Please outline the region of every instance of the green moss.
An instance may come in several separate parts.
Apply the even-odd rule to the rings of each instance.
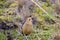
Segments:
[[[45,21],[42,10],[37,7],[36,6],[35,10],[37,13],[33,15],[37,16],[39,21],[43,24],[45,24]]]
[[[47,30],[49,29],[49,27],[45,27],[42,29]]]
[[[0,9],[0,16],[3,16],[5,11],[4,9]]]
[[[19,35],[18,40],[23,40],[22,36],[20,36]]]
[[[12,35],[12,38],[14,38],[18,35],[16,30],[15,29],[13,33],[12,31],[11,37]]]
[[[4,34],[0,32],[0,40],[7,40],[6,34],[5,36]]]
[[[10,16],[0,16],[0,20],[4,21],[8,20],[6,21],[12,21],[14,19]]]
[[[13,8],[17,6],[17,4],[15,3],[13,3],[9,6],[12,8],[13,6]]]

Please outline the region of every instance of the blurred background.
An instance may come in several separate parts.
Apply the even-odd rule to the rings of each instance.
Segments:
[[[60,40],[60,0],[0,0],[0,40]],[[22,31],[28,32],[24,30],[22,30],[23,28],[26,29],[32,30],[30,29],[32,24],[33,27],[33,32],[31,34],[27,33],[30,34],[26,36],[25,34],[25,37],[22,33]],[[27,20],[29,19],[27,18],[31,17],[32,21]],[[29,24],[30,26],[27,25],[27,26],[24,24]],[[31,22],[31,26],[30,23],[30,21]]]

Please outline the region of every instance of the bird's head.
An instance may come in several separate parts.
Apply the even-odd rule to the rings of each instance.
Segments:
[[[32,18],[30,17],[28,17],[26,21],[31,22],[32,22]]]

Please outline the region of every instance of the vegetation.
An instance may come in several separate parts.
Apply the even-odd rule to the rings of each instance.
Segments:
[[[41,0],[41,1],[39,1],[40,4],[38,4],[38,2],[36,2],[37,4],[40,5],[43,9],[42,11],[41,8],[39,8],[37,5],[33,5],[33,7],[28,10],[26,10],[24,11],[23,8],[21,7],[21,10],[23,10],[23,12],[22,13],[19,13],[17,7],[18,7],[18,3],[15,3],[18,2],[16,1],[16,2],[9,2],[9,0],[0,0],[0,28],[1,30],[0,30],[0,40],[8,40],[7,34],[8,35],[8,33],[9,33],[13,40],[16,39],[16,40],[40,40],[41,39],[41,40],[53,40],[54,39],[55,34],[59,33],[60,34],[60,25],[59,24],[60,24],[60,12],[57,13],[56,9],[57,10],[55,6],[53,6],[55,3],[54,4],[53,3],[51,3],[51,1],[48,0],[44,2],[44,1]],[[21,28],[20,26],[23,26],[23,24],[25,23],[27,17],[28,18],[28,16],[25,16],[25,15],[29,15],[29,13],[31,13],[33,18],[33,32],[31,34],[26,36],[22,34],[22,32],[21,32],[22,30],[20,30]],[[28,4],[26,5],[26,4],[24,4],[27,8],[28,9],[30,6],[27,7],[27,5],[30,5]],[[45,10],[47,13],[45,13],[43,10]],[[25,12],[25,11],[31,11],[31,12]],[[23,13],[28,13],[28,14],[25,14],[23,15]],[[7,30],[4,29],[6,28]],[[4,30],[3,32],[2,30]],[[6,32],[5,34],[4,32]],[[5,25],[3,26],[3,25]],[[28,1],[29,2],[29,1]],[[41,5],[40,4],[41,4]],[[20,11],[21,12],[21,11]],[[33,11],[33,12],[32,12]],[[5,23],[5,24],[4,23]],[[20,25],[21,24],[21,25]],[[6,26],[5,26],[6,25]]]

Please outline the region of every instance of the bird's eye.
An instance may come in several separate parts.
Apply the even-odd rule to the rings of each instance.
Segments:
[[[29,21],[31,20],[30,18]]]

